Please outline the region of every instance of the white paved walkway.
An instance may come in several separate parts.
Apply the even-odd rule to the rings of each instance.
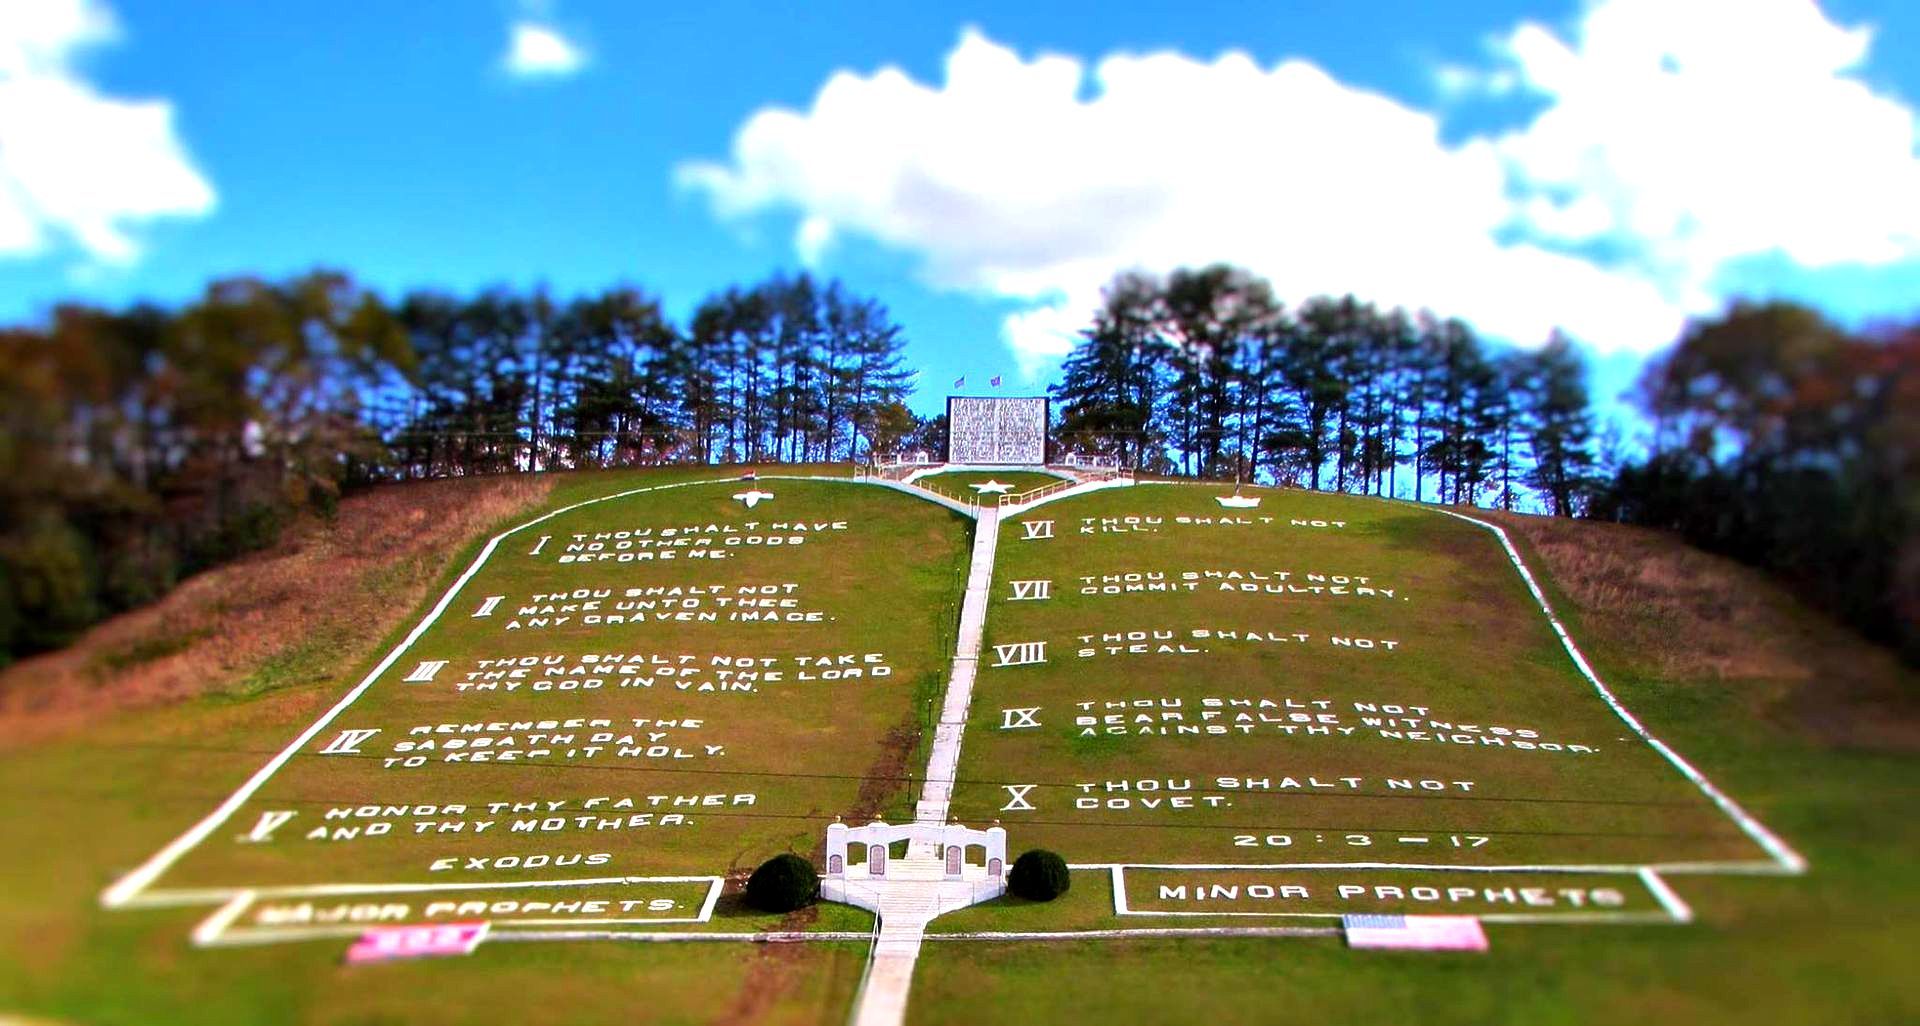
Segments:
[[[853,1026],[898,1026],[903,1023],[912,977],[927,922],[942,911],[943,892],[966,887],[943,881],[944,866],[933,846],[914,841],[906,857],[889,865],[878,902],[879,932],[872,960],[852,1017]],[[989,599],[1000,518],[999,507],[983,506],[979,509],[954,654],[915,820],[919,823],[946,824],[974,684]]]
[[[979,510],[949,681],[942,704],[921,796],[916,807],[916,822],[946,824],[951,796],[975,681],[991,587],[1000,518],[998,507],[986,506]]]

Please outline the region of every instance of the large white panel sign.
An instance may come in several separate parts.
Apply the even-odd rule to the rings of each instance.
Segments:
[[[995,465],[1040,465],[1045,463],[1048,416],[1048,399],[1044,397],[1007,398],[950,396],[948,404],[949,426],[948,461],[952,463]]]

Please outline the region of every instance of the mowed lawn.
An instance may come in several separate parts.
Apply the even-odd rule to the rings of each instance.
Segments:
[[[1392,954],[1349,951],[1337,937],[1139,939],[1024,943],[953,941],[929,944],[918,966],[910,1024],[977,1022],[984,1009],[1017,1008],[1031,1021],[1096,1021],[1121,1026],[1187,1020],[1233,1023],[1611,1024],[1654,1021],[1751,1026],[1920,1022],[1920,990],[1911,983],[1912,953],[1920,941],[1910,910],[1920,905],[1915,674],[1752,573],[1653,532],[1581,523],[1541,524],[1513,537],[1595,667],[1636,714],[1810,860],[1805,876],[1666,875],[1696,915],[1691,925],[1492,925],[1486,955]],[[1049,905],[1007,899],[938,920],[942,931],[1110,929],[1141,926],[1314,925],[1314,920],[1137,919],[1114,916],[1105,872],[1076,872],[1070,894]],[[1553,540],[1546,555],[1527,542],[1529,533]],[[1027,847],[1031,834],[1015,832],[1013,848]]]
[[[923,952],[908,1015],[913,1023],[973,1022],[1001,1013],[1044,1022],[1154,1023],[1201,1016],[1222,1022],[1610,1023],[1659,1020],[1711,1023],[1888,1023],[1920,1020],[1907,969],[1920,936],[1908,919],[1920,896],[1913,745],[1912,674],[1764,586],[1724,595],[1690,622],[1668,604],[1637,601],[1649,585],[1679,575],[1654,560],[1671,541],[1634,550],[1634,566],[1570,597],[1556,582],[1557,566],[1515,536],[1575,635],[1634,712],[1812,860],[1812,871],[1799,878],[1668,875],[1699,917],[1693,926],[1493,926],[1488,956],[1387,956],[1346,951],[1336,939],[1154,940],[1020,943],[932,941]],[[215,950],[192,949],[185,938],[209,907],[101,911],[99,891],[199,819],[364,674],[377,656],[331,669],[324,685],[212,688],[206,698],[93,720],[83,729],[0,752],[0,821],[10,825],[0,871],[11,886],[0,911],[0,1014],[84,1023],[385,1023],[844,1022],[865,961],[865,944],[628,943],[601,941],[485,944],[470,958],[353,969],[340,965],[341,940]],[[1070,895],[1048,906],[1006,900],[937,920],[940,930],[1050,930],[1139,925],[1113,916],[1105,872],[1081,872]],[[869,916],[834,905],[787,917],[756,916],[726,898],[711,929],[867,929]],[[547,509],[630,488],[717,475],[699,469],[558,476]],[[933,531],[951,545],[927,674],[928,689],[939,679],[964,570],[965,523]],[[962,770],[987,795],[967,821],[1001,817],[1017,851],[1034,843],[1014,814],[985,808],[1015,776],[992,761]],[[905,808],[919,764],[876,774],[873,748],[847,753],[874,781],[860,801]],[[1765,658],[1674,659],[1730,617],[1741,626],[1737,646]],[[1829,694],[1838,666],[1891,682],[1889,693],[1849,707]],[[966,752],[992,745],[1002,706],[983,671]],[[382,655],[425,610],[408,608],[370,626]],[[1003,536],[990,631],[997,629],[1018,543]],[[715,830],[736,844],[710,873],[758,861],[744,827]],[[1568,524],[1568,549],[1617,543],[1604,526]],[[1463,524],[1474,564],[1505,565],[1483,531]],[[897,707],[906,742],[929,713],[919,696]],[[1166,775],[1154,760],[1089,779]],[[754,511],[767,515],[793,494],[784,481],[762,481],[777,497]],[[253,867],[299,873],[324,862],[290,858]],[[239,817],[208,841],[208,856],[249,825]],[[417,719],[422,708],[393,708],[368,727]],[[452,561],[436,596],[478,549],[478,540]],[[1139,687],[1130,670],[1095,683],[1104,688]],[[817,842],[813,827],[788,827],[801,851]],[[405,702],[429,702],[429,685],[407,685]],[[623,779],[644,773],[590,770],[578,776]],[[1545,675],[1556,648],[1535,643]],[[1068,519],[1071,501],[1035,510]],[[887,607],[878,613],[899,624],[912,610]],[[948,514],[898,495],[933,520]],[[209,860],[211,871],[261,857]],[[1205,920],[1146,920],[1150,925],[1203,925]],[[379,867],[410,873],[412,856]],[[392,676],[415,669],[411,652]]]
[[[1493,535],[1476,525],[1409,505],[1291,490],[1252,490],[1258,508],[1222,508],[1219,486],[1143,485],[1057,501],[1003,522],[986,641],[954,808],[962,820],[1001,819],[1019,844],[1054,848],[1076,864],[1221,864],[1352,863],[1588,867],[1766,861],[1767,854],[1621,721],[1576,669]]]
[[[377,730],[354,754],[318,755],[337,731],[322,732],[246,806],[159,879],[154,890],[351,883],[511,882],[570,876],[729,875],[783,849],[812,852],[827,821],[896,802],[909,789],[903,764],[948,661],[969,531],[964,519],[911,497],[843,482],[760,480],[773,497],[750,511],[730,496],[756,486],[729,479],[597,503],[510,538],[461,591],[447,613],[340,718],[338,729]],[[0,814],[15,841],[0,856],[0,875],[12,882],[0,915],[0,1011],[78,1022],[589,1022],[662,1021],[828,1022],[842,1019],[864,963],[865,945],[638,944],[613,942],[487,943],[473,958],[370,969],[343,968],[340,939],[197,951],[186,938],[213,907],[104,911],[99,893],[210,811],[371,668],[371,659],[335,667],[327,686],[221,693],[165,708],[101,717],[87,728],[0,754]],[[539,593],[698,585],[709,602],[752,585],[774,621],[674,619],[505,631]],[[614,720],[607,730],[630,735],[634,718],[671,723],[627,755],[446,763],[446,747],[414,751],[430,761],[412,769],[387,764],[422,725],[485,723],[481,731],[424,736],[502,739],[497,750],[533,747],[514,724],[553,718]],[[559,563],[572,534],[713,526],[741,529],[732,559]],[[599,810],[624,797],[637,803],[617,816],[678,814],[674,824],[562,825],[538,835],[471,833],[487,802],[596,802]],[[565,688],[586,657],[663,653],[701,672],[646,687]],[[701,931],[868,930],[868,914],[833,905],[786,917],[752,914],[730,892]],[[563,476],[543,508],[553,509],[628,489],[729,476],[709,469]],[[511,690],[458,689],[479,658],[564,656]],[[607,863],[590,869],[491,869],[499,854],[606,853]],[[719,678],[711,656],[764,663],[751,691],[701,690]],[[426,610],[404,609],[377,626],[383,655]],[[264,811],[295,812],[265,843],[242,841]],[[339,840],[308,839],[385,820],[393,829]],[[432,682],[404,683],[422,661],[445,661]],[[716,795],[728,803],[674,807],[672,797]],[[479,552],[479,539],[450,564],[445,584]],[[471,615],[489,595],[505,595],[493,617]],[[800,544],[748,544],[746,537],[806,537]],[[645,753],[668,742],[694,758]],[[326,809],[375,809],[329,820]],[[436,824],[461,820],[468,830],[444,833]]]
[[[232,818],[240,831],[275,809],[296,813],[263,844],[234,839],[232,829],[197,849],[155,884],[163,889],[377,882],[440,883],[611,876],[719,875],[784,850],[811,851],[833,817],[869,814],[897,790],[920,707],[936,692],[951,648],[950,598],[968,537],[963,518],[900,493],[843,482],[729,481],[676,485],[586,505],[508,537],[417,642]],[[330,752],[343,731],[369,731],[353,753]],[[751,488],[773,495],[751,509],[733,497]]]

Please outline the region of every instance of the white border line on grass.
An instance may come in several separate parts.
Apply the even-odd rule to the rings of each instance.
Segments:
[[[1522,864],[1488,865],[1452,863],[1409,863],[1374,861],[1346,862],[1244,863],[1071,863],[1068,868],[1076,870],[1115,869],[1214,870],[1248,869],[1259,870],[1282,869],[1425,870],[1456,870],[1464,872],[1547,872],[1615,874],[1630,874],[1649,869],[1664,873],[1735,873],[1759,875],[1779,875],[1788,872],[1774,863],[1759,861],[1597,864]]]
[[[1607,875],[1636,876],[1646,887],[1650,895],[1661,906],[1660,911],[1503,913],[1475,914],[1482,922],[1518,924],[1570,923],[1581,924],[1604,923],[1624,924],[1629,923],[1682,924],[1692,921],[1691,909],[1649,869],[1610,870]],[[1115,916],[1153,917],[1304,918],[1341,918],[1347,913],[1333,912],[1264,911],[1260,912],[1228,911],[1134,910],[1129,904],[1125,874],[1126,868],[1167,868],[1169,867],[1110,866]],[[1283,867],[1286,868],[1339,869],[1354,868],[1345,865]],[[1451,872],[1462,868],[1450,866],[1410,867]],[[1218,869],[1255,869],[1276,867],[1219,866]],[[1497,872],[1515,872],[1519,870],[1502,869]],[[1185,870],[1193,867],[1170,867]]]
[[[701,895],[701,911],[690,916],[665,916],[661,918],[528,918],[494,926],[511,930],[525,926],[609,926],[616,924],[673,924],[677,922],[709,922],[727,880],[721,876],[601,876],[584,880],[523,880],[519,882],[476,882],[469,884],[375,884],[362,889],[348,884],[324,884],[319,888],[250,888],[237,893],[193,929],[192,940],[197,947],[232,947],[236,945],[330,938],[356,938],[381,922],[316,926],[252,926],[232,931],[232,923],[257,901],[326,895],[391,895],[395,893],[506,892],[536,888],[588,888],[595,885],[622,888],[636,884],[707,884],[707,891]],[[389,924],[393,926],[418,926],[414,924]]]
[[[1639,875],[1648,888],[1673,917],[1676,922],[1687,923],[1693,921],[1693,914],[1689,905],[1677,895],[1655,871],[1649,868],[1641,870]]]
[[[743,479],[740,474],[627,489],[558,508],[494,535],[432,607],[426,616],[352,688],[209,814],[153,856],[109,886],[100,897],[104,908],[210,903],[227,900],[248,891],[280,893],[283,889],[249,888],[209,888],[144,894],[157,878],[233,816],[283,766],[360,697],[446,612],[455,597],[489,560],[503,540],[526,529],[586,506],[646,493],[702,485],[735,483]],[[852,478],[803,475],[760,475],[758,479],[858,484],[866,483]],[[300,890],[310,893],[326,893],[329,886],[357,892],[388,885],[346,885],[315,885]]]
[[[1802,873],[1807,867],[1806,860],[1742,808],[1674,750],[1652,734],[1618,699],[1593,669],[1556,614],[1504,529],[1490,522],[1444,509],[1433,510],[1482,527],[1496,536],[1575,666],[1622,721],[1677,769],[1789,873]]]
[[[1505,530],[1495,523],[1424,503],[1364,496],[1397,506],[1409,506],[1461,520],[1493,533],[1575,667],[1623,723],[1690,781],[1771,858],[1771,863],[1700,861],[1637,864],[1626,867],[1607,867],[1605,871],[1651,869],[1675,873],[1744,873],[1777,872],[1800,875],[1809,867],[1806,859],[1742,808],[1672,748],[1651,733],[1624,705],[1598,676],[1557,615]],[[1138,484],[1220,487],[1213,482],[1143,480]],[[1354,864],[1397,869],[1393,864]]]
[[[723,476],[623,490],[556,509],[493,536],[421,621],[360,682],[204,819],[103,892],[101,902],[108,907],[225,903],[200,929],[205,929],[226,913],[229,921],[255,897],[469,889],[503,884],[329,884],[273,888],[184,890],[146,893],[154,880],[238,811],[284,764],[357,699],[433,625],[507,537],[561,515],[598,503],[656,491],[700,485],[734,483],[740,476]],[[1074,864],[1073,869],[1111,869],[1117,915],[1264,915],[1268,913],[1137,913],[1126,910],[1124,868],[1199,869],[1299,868],[1330,869],[1421,869],[1493,872],[1583,872],[1639,874],[1674,921],[1691,921],[1691,911],[1657,873],[1805,871],[1807,861],[1750,815],[1670,747],[1651,734],[1598,677],[1556,615],[1505,531],[1495,524],[1455,512],[1415,504],[1486,529],[1496,536],[1572,661],[1621,720],[1682,773],[1773,858],[1773,863],[1733,862],[1683,862],[1641,865],[1560,866],[1474,866],[1383,862],[1239,864],[1124,863]],[[619,878],[592,881],[524,881],[512,886],[568,886],[583,882],[712,880],[712,885],[696,923],[707,921],[723,884],[719,878]],[[801,475],[761,475],[766,479],[852,484],[884,483],[848,478]],[[649,938],[648,934],[589,931],[539,933],[540,938],[603,937]],[[775,939],[767,934],[684,935],[663,933],[660,938]],[[1525,918],[1481,917],[1487,921],[1572,921],[1572,914]],[[927,499],[918,489],[892,489]],[[1076,935],[1101,936],[1110,931],[1089,931]],[[1146,481],[1150,484],[1201,483]]]

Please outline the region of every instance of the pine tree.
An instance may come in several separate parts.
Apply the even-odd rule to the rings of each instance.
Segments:
[[[1525,482],[1547,497],[1552,515],[1566,517],[1577,515],[1598,479],[1594,425],[1584,360],[1572,342],[1556,330],[1543,348],[1531,356],[1530,385],[1526,398],[1528,427],[1534,462]]]

